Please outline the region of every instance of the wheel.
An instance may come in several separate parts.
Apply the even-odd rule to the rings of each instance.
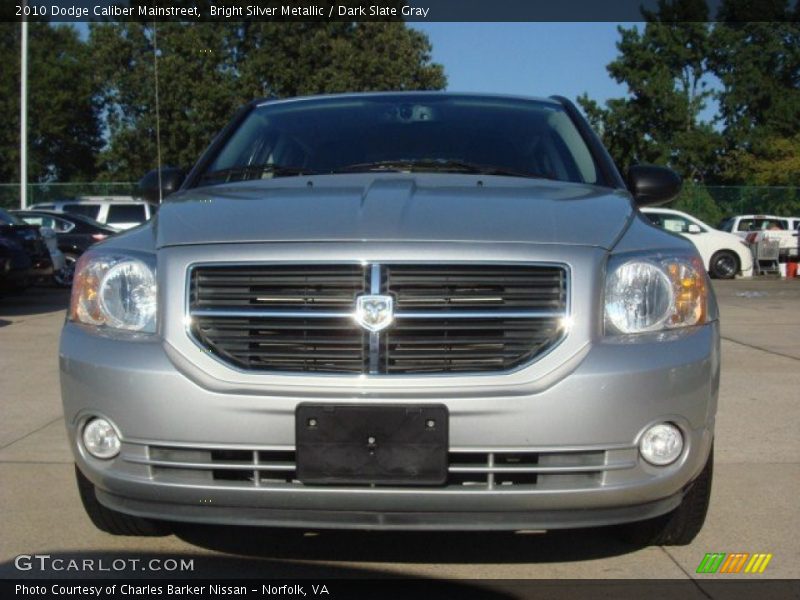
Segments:
[[[97,499],[94,485],[87,479],[76,465],[75,471],[79,494],[84,508],[92,523],[100,530],[113,535],[138,536],[164,536],[170,533],[169,527],[164,522],[129,515],[112,510],[102,505]]]
[[[65,253],[65,265],[63,269],[53,274],[53,280],[58,286],[65,287],[71,287],[73,279],[75,267],[78,258],[79,257],[73,254],[69,254]]]
[[[700,531],[704,523],[708,509],[712,484],[713,470],[713,445],[707,462],[699,476],[695,479],[679,506],[671,512],[665,515],[644,521],[626,524],[618,527],[619,537],[625,541],[640,546],[654,545],[669,546],[681,546],[690,544]]]
[[[720,279],[734,279],[739,270],[739,261],[738,257],[734,252],[727,250],[723,250],[715,253],[710,260],[709,273],[714,277]]]

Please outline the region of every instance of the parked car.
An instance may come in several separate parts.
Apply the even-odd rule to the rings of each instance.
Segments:
[[[119,230],[129,229],[144,223],[155,215],[158,209],[157,205],[127,197],[84,197],[76,199],[62,200],[56,202],[38,203],[30,207],[31,209],[61,212],[73,215],[82,215]]]
[[[54,277],[59,285],[71,286],[75,265],[81,254],[93,245],[115,234],[118,230],[81,215],[38,210],[20,210],[12,211],[14,215],[30,224],[52,229],[56,235],[58,247],[65,257],[65,268],[61,271],[57,270]]]
[[[65,419],[83,505],[97,527],[115,534],[163,534],[171,521],[322,528],[519,530],[611,525],[644,543],[687,544],[701,529],[709,502],[720,362],[718,309],[702,259],[692,242],[652,227],[635,206],[668,202],[680,191],[680,179],[665,167],[634,165],[623,178],[576,106],[564,98],[536,99],[435,92],[340,95],[253,103],[242,109],[184,179],[174,170],[160,179],[170,187],[181,186],[161,207],[158,218],[90,249],[78,261],[69,313],[60,342],[61,386]]]
[[[748,215],[739,215],[727,218],[722,221],[719,226],[720,230],[734,233],[742,237],[746,237],[749,233],[754,232],[770,230],[791,230],[796,229],[800,219],[795,217],[783,217],[771,215],[758,215],[750,214]]]
[[[800,218],[794,217],[783,217],[771,215],[739,215],[724,220],[720,225],[720,229],[733,233],[742,238],[753,242],[766,236],[770,238],[779,240],[781,256],[785,257],[790,255],[797,256],[798,242],[798,232],[797,228]]]
[[[17,291],[26,289],[30,284],[32,277],[31,269],[32,263],[30,257],[21,244],[16,235],[11,234],[0,226],[0,292],[8,290]]]
[[[16,241],[29,257],[31,262],[27,275],[20,273],[15,276],[15,287],[22,290],[36,280],[50,279],[54,271],[53,264],[45,240],[37,227],[25,223],[3,209],[0,209],[0,231],[4,236]]]
[[[641,210],[653,224],[665,230],[682,235],[694,243],[703,259],[703,263],[711,276],[721,279],[731,279],[739,275],[750,278],[753,274],[753,255],[749,245],[741,237],[715,229],[689,214],[671,209],[646,207]]]

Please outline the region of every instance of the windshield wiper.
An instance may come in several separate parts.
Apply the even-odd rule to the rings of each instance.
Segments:
[[[232,178],[238,175],[244,176],[238,180],[246,180],[259,178],[266,174],[276,177],[289,176],[299,176],[315,174],[314,170],[302,167],[288,166],[269,164],[263,164],[259,165],[250,165],[234,167],[210,172],[205,174],[201,177],[201,181],[224,179],[226,183],[232,181]]]
[[[376,172],[406,172],[413,171],[452,172],[491,175],[497,175],[530,178],[550,178],[543,175],[518,171],[501,166],[477,164],[464,161],[445,159],[402,159],[396,160],[376,161],[352,164],[334,170],[333,173]]]

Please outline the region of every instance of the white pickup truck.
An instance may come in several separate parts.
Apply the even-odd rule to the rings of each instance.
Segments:
[[[798,227],[800,227],[800,217],[784,217],[769,215],[756,215],[751,214],[731,217],[723,221],[718,228],[723,231],[730,232],[750,241],[756,241],[748,236],[752,234],[759,234],[763,232],[763,235],[772,239],[780,239],[780,254],[798,256]]]

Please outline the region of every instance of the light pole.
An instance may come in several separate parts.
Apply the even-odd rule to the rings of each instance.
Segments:
[[[28,24],[27,17],[23,15],[23,19],[21,25],[21,74],[20,97],[20,203],[21,209],[25,209],[27,205],[27,105],[28,98],[27,93],[28,65]],[[27,6],[27,0],[23,1],[23,11]]]

